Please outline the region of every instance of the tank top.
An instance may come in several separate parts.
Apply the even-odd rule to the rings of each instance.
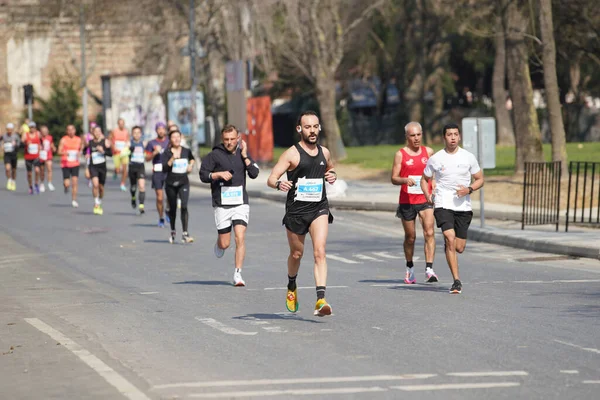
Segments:
[[[73,136],[72,138],[67,135],[62,137],[63,147],[63,154],[61,157],[61,168],[71,168],[79,166],[80,162],[79,158],[81,146],[81,138],[77,136]]]
[[[127,142],[128,131],[125,129],[121,130],[117,128],[113,132],[113,155],[119,155],[120,153],[125,151],[129,144]]]
[[[420,188],[420,180],[426,165],[429,158],[426,147],[421,146],[419,155],[409,155],[404,148],[400,150],[402,154],[402,162],[399,176],[403,178],[411,177],[416,182],[416,186],[409,187],[406,185],[401,185],[400,191],[399,202],[401,204],[421,204],[426,202],[426,199]],[[431,181],[429,185],[430,194],[432,189]]]
[[[104,137],[99,140],[94,140],[96,139],[91,140],[88,144],[90,151],[90,165],[89,163],[90,168],[102,169],[106,169],[106,158],[109,152],[107,149]],[[98,151],[96,147],[101,146],[103,150],[103,152]]]
[[[25,136],[24,146],[25,144],[24,160],[33,160],[38,159],[41,148],[41,143],[42,145],[41,139],[39,133],[37,133],[32,137],[29,132]]]
[[[52,142],[53,140],[50,134],[49,134],[42,138],[42,149],[41,149],[39,157],[41,161],[53,160],[52,159],[53,155],[52,150]]]
[[[318,152],[316,156],[311,156],[296,142],[295,146],[300,156],[300,161],[295,169],[287,172],[288,180],[293,181],[293,186],[287,194],[286,209],[286,214],[293,215],[303,215],[317,212],[324,208],[328,208],[328,204],[325,187],[325,181],[324,176],[327,169],[327,162],[323,153],[321,145],[317,145]]]
[[[143,142],[141,140],[138,142],[131,141],[130,152],[130,163],[143,165],[145,161],[145,155]]]

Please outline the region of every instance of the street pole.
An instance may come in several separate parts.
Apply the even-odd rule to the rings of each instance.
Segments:
[[[477,155],[478,161],[483,174],[483,132],[481,128],[481,119],[477,118],[476,128],[477,134]],[[484,228],[485,224],[484,207],[484,190],[482,186],[479,190],[480,200],[480,227]]]
[[[33,121],[32,101],[32,95],[28,100],[28,118],[30,122]]]
[[[196,55],[195,32],[195,0],[190,0],[189,33],[189,39],[190,63],[191,85],[191,114],[192,118],[191,123],[191,139],[192,153],[197,160],[198,158],[198,151],[197,132],[196,97],[197,84],[196,71]]]
[[[82,100],[83,116],[82,137],[85,133],[89,125],[88,120],[88,96],[86,80],[87,80],[86,73],[85,45],[85,16],[84,18],[85,7],[82,0],[80,7],[80,34],[81,56],[81,85],[83,89]]]

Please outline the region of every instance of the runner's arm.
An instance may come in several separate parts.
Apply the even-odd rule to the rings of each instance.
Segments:
[[[205,183],[211,183],[216,177],[215,166],[215,162],[213,156],[212,152],[205,156],[201,164],[199,174],[200,180]]]
[[[57,154],[61,156],[64,155],[64,143],[62,138],[59,142],[59,146],[58,149]]]
[[[277,163],[273,168],[271,173],[267,181],[267,185],[273,189],[277,189],[277,183],[283,174],[286,173],[291,165],[291,155],[292,147],[283,153],[280,157]],[[290,185],[291,188],[291,182]]]
[[[392,170],[391,177],[391,183],[394,185],[402,185],[407,184],[408,178],[401,178],[400,175],[402,164],[402,151],[397,151],[394,157]]]
[[[331,159],[331,155],[330,151],[326,148],[322,146],[324,156],[325,156],[327,164],[326,167],[326,172],[324,177],[326,181],[330,184],[334,184],[334,183],[337,179],[337,174],[334,168],[334,165]]]
[[[434,172],[433,166],[430,159],[429,159],[425,168],[423,172],[422,178],[420,181],[420,186],[426,199],[428,203],[433,203],[432,195],[429,191],[429,182],[432,181],[434,175],[433,170]]]

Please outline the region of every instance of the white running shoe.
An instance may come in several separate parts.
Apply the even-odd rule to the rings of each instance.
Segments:
[[[44,193],[45,191],[45,186],[42,182],[39,186],[39,189],[40,193]]]
[[[53,184],[52,183],[48,183],[48,187],[49,191],[53,192],[54,190],[55,192],[55,188]]]
[[[72,207],[74,208],[78,208],[78,206],[79,206],[77,201],[73,200],[72,203]]]
[[[242,287],[245,286],[245,282],[242,277],[241,274],[241,272],[236,272],[238,271],[234,272],[233,282],[234,286],[238,287]]]
[[[414,267],[412,268],[407,267],[404,281],[407,284],[415,284],[416,282],[416,281],[414,274],[414,270],[413,272]]]
[[[426,282],[431,283],[438,282],[438,278],[433,269],[431,268],[426,268]]]
[[[225,252],[225,250],[220,248],[218,245],[217,241],[214,246],[214,253],[217,258],[222,258]]]

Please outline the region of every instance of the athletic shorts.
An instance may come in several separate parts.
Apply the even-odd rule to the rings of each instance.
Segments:
[[[121,152],[121,153],[112,157],[113,159],[114,167],[117,169],[121,167],[121,165],[128,165],[129,163],[129,154],[124,152]]]
[[[437,227],[442,229],[444,231],[454,229],[456,238],[467,239],[467,232],[473,216],[473,211],[457,211],[441,208],[435,208],[434,211]]]
[[[331,224],[334,219],[328,208],[325,208],[312,213],[301,215],[290,215],[286,214],[282,220],[282,224],[290,231],[298,235],[305,235],[309,232],[309,228],[313,221],[319,217],[323,215],[328,215],[328,223]]]
[[[100,185],[105,185],[107,173],[107,169],[105,164],[101,167],[97,167],[91,164],[88,168],[90,173],[90,177],[92,178],[97,177]]]
[[[35,159],[33,160],[25,160],[26,168],[27,172],[30,172],[34,169],[32,168],[38,167],[40,166],[40,162],[39,159]]]
[[[156,190],[163,190],[165,185],[166,175],[166,173],[162,172],[153,172],[152,177],[152,188]]]
[[[214,207],[214,211],[215,223],[219,234],[229,233],[232,229],[232,226],[239,225],[247,226],[249,221],[249,204],[242,204],[236,206],[218,207]]]
[[[140,179],[145,179],[145,168],[144,164],[135,163],[131,163],[130,166],[128,174],[129,174],[129,178],[131,182],[136,182]]]
[[[4,156],[4,164],[10,164],[12,169],[16,169],[17,167],[17,160],[18,160],[16,151],[13,153],[5,153]]]
[[[418,204],[399,204],[396,213],[396,217],[400,218],[406,221],[411,221],[415,220],[418,214],[422,211],[428,209],[432,209],[433,205],[429,203],[422,203]]]
[[[74,166],[76,167],[63,167],[62,170],[63,176],[63,180],[69,179],[73,177],[78,177],[79,175],[79,166]]]

